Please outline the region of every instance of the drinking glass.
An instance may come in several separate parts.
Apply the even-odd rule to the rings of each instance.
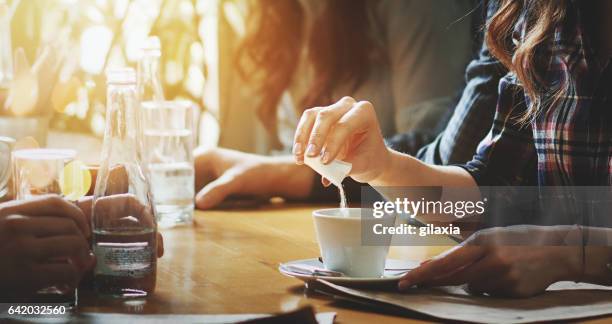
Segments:
[[[154,202],[160,227],[171,227],[182,224],[191,224],[193,219],[194,201],[194,158],[193,154],[194,142],[194,107],[186,102],[180,101],[148,101],[141,104],[141,112],[144,148],[143,153],[144,161],[150,175]]]
[[[15,199],[22,200],[41,195],[54,194],[62,195],[61,180],[63,169],[66,164],[75,159],[77,153],[73,150],[55,149],[26,149],[13,151],[13,176]]]
[[[15,197],[18,200],[25,200],[39,195],[54,194],[62,195],[61,182],[65,165],[75,159],[77,153],[73,150],[45,149],[23,149],[12,152],[13,164],[13,181]],[[48,302],[65,304],[66,306],[71,307],[76,305],[76,289],[66,289],[66,287],[52,286],[38,291],[34,301],[43,303]],[[53,262],[68,262],[65,260],[53,260]]]
[[[9,180],[11,172],[11,151],[15,141],[13,138],[0,136],[0,201],[3,201],[8,196],[9,188]]]

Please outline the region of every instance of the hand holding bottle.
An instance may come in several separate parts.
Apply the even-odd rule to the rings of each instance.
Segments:
[[[141,159],[141,133],[138,109],[139,102],[137,92],[135,70],[128,68],[123,69],[112,69],[107,72],[107,111],[105,133],[92,206],[92,246],[97,259],[94,274],[94,289],[98,294],[115,297],[147,297],[155,290],[156,270],[157,228],[149,180]]]
[[[81,210],[69,202],[56,195],[47,195],[24,201],[13,201],[0,204],[0,257],[3,261],[3,265],[0,269],[0,296],[3,292],[13,297],[18,295],[29,296],[42,288],[57,286],[75,288],[85,273],[91,269],[94,263],[94,258],[90,251],[90,245],[88,239],[91,233],[86,216]],[[69,260],[69,262],[56,262],[59,260]]]
[[[126,193],[109,196],[102,198],[97,202],[96,207],[97,212],[103,213],[116,220],[121,218],[121,215],[136,215],[135,217],[143,219],[147,224],[151,224],[153,221],[153,216],[133,195],[132,195]],[[92,205],[93,197],[89,196],[82,199],[77,202],[78,207],[81,209],[89,222],[92,212]],[[164,253],[163,235],[157,231],[157,251],[156,249],[157,258],[161,258]]]

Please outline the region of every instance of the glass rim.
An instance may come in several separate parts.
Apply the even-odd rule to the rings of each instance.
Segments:
[[[368,211],[367,215],[373,215],[374,210],[371,208],[365,208],[355,207],[341,208],[337,207],[335,208],[330,208],[320,209],[312,211],[312,217],[317,218],[330,219],[348,221],[359,221],[364,219],[363,216],[364,216],[363,211]],[[373,218],[378,220],[395,218],[398,217],[394,214],[389,214],[379,218]],[[348,210],[348,215],[342,214],[341,210]]]
[[[315,210],[312,212],[312,216],[318,218],[324,218],[343,219],[347,220],[356,219],[361,219],[361,210],[372,210],[369,208],[360,208],[356,207],[342,208],[337,207],[335,208],[328,208]],[[346,216],[342,214],[341,210],[348,210],[348,215]]]
[[[12,145],[16,143],[16,140],[14,138],[7,136],[0,136],[0,143],[5,143],[11,145]]]
[[[111,68],[107,69],[105,74],[106,76],[106,80],[108,84],[132,84],[136,83],[136,72],[134,68],[128,67],[122,67],[118,68]]]
[[[43,160],[47,161],[52,160],[64,160],[75,159],[77,154],[76,150],[70,149],[61,149],[39,148],[34,149],[24,149],[16,150],[12,152],[13,158],[23,160]]]

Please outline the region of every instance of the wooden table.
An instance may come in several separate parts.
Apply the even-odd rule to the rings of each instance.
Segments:
[[[290,205],[281,203],[268,205],[247,210],[209,211],[196,211],[194,227],[181,227],[162,231],[165,244],[165,255],[158,262],[157,287],[155,294],[143,304],[101,300],[87,294],[80,299],[80,311],[89,312],[154,313],[177,314],[260,313],[274,313],[290,311],[302,306],[313,305],[317,312],[333,311],[338,313],[337,322],[342,323],[353,323],[378,321],[393,322],[405,321],[405,318],[363,311],[349,305],[335,303],[330,298],[317,294],[307,296],[302,281],[281,275],[277,269],[279,263],[299,259],[310,258],[319,256],[311,215],[312,210],[324,207],[309,205]],[[391,249],[391,257],[415,260],[441,252],[445,247],[400,247]]]
[[[320,253],[316,242],[311,215],[312,210],[331,206],[297,205],[279,203],[239,210],[196,211],[194,226],[162,230],[165,244],[165,255],[158,262],[157,287],[155,294],[144,302],[102,300],[86,292],[79,299],[81,312],[132,313],[137,314],[207,314],[276,313],[289,311],[311,304],[317,312],[337,312],[336,323],[416,323],[424,320],[386,314],[350,304],[336,302],[325,296],[306,292],[301,281],[281,275],[277,269],[279,263],[293,260],[317,257]],[[89,163],[95,163],[100,145],[99,141],[85,136],[57,133],[50,136],[50,146],[62,148],[77,148],[81,159]],[[430,246],[424,247],[392,247],[390,253],[391,258],[410,260],[422,260],[444,251],[448,246]],[[590,320],[589,323],[609,323],[611,317]]]

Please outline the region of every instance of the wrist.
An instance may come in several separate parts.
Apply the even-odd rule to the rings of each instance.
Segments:
[[[379,172],[374,176],[372,180],[367,183],[374,187],[381,186],[386,186],[393,185],[394,178],[397,181],[396,174],[397,170],[400,170],[401,159],[405,157],[400,153],[389,148],[386,149],[379,159]]]
[[[560,275],[559,281],[569,281],[580,282],[584,281],[584,261],[583,250],[581,245],[577,245],[573,246],[569,246],[570,251],[568,253],[564,251],[557,256],[562,262],[559,268],[562,272]]]

